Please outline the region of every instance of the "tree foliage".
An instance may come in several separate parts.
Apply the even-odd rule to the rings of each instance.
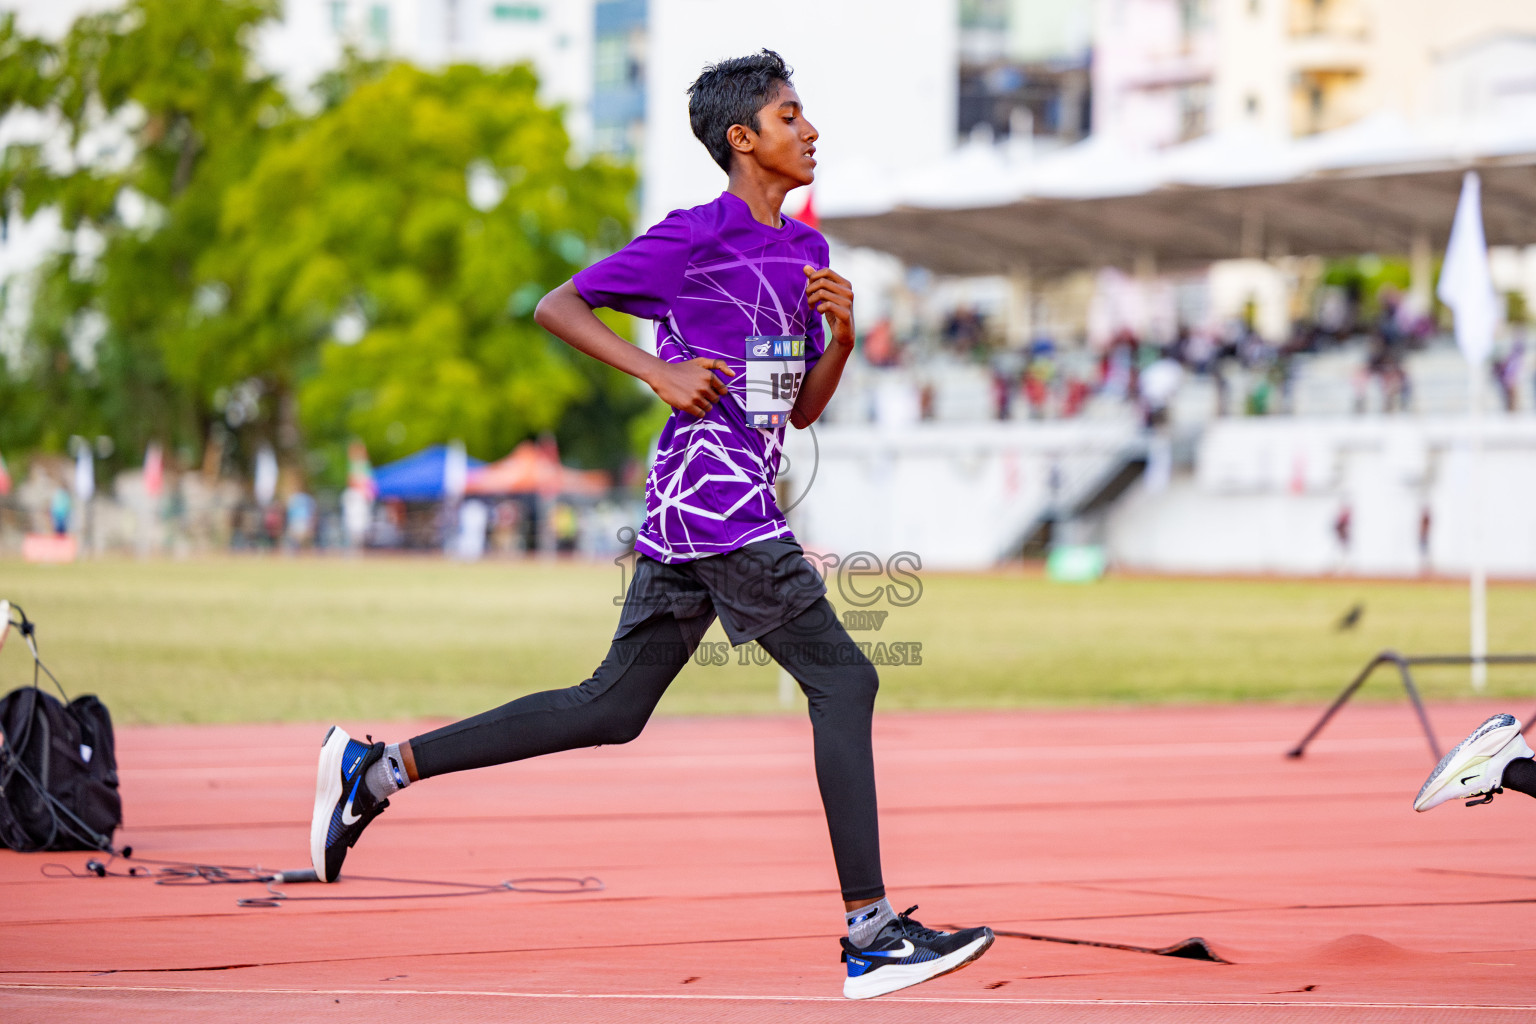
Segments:
[[[132,454],[154,437],[195,449],[211,429],[232,431],[247,442],[271,439],[290,466],[338,467],[347,437],[362,437],[380,460],[457,437],[478,457],[499,457],[525,436],[551,430],[589,457],[624,444],[629,423],[647,405],[630,380],[575,356],[531,322],[536,300],[592,257],[625,241],[634,179],[629,169],[602,159],[575,160],[558,109],[540,104],[532,70],[452,66],[441,71],[354,62],[321,81],[319,110],[301,115],[250,57],[251,33],[273,14],[269,0],[131,0],[123,9],[82,17],[59,45],[23,37],[9,16],[0,21],[0,113],[30,110],[56,129],[46,141],[8,146],[0,163],[0,195],[10,215],[57,217],[66,244],[37,272],[23,344],[0,364],[0,446],[60,448],[70,433],[110,433]]]
[[[228,292],[228,327],[241,344],[215,344],[198,353],[199,362],[223,366],[215,375],[231,380],[260,373],[263,367],[286,367],[297,390],[301,423],[316,443],[360,436],[382,459],[402,455],[435,441],[458,437],[478,457],[498,457],[524,436],[554,428],[570,403],[590,396],[595,384],[564,346],[554,342],[531,320],[537,298],[580,268],[597,245],[622,242],[633,179],[628,171],[599,160],[572,165],[560,112],[538,103],[536,78],[525,66],[496,71],[458,65],[435,74],[398,64],[352,90],[339,104],[266,152],[228,198],[221,224],[221,241],[206,263],[207,274]]]
[[[11,14],[0,19],[0,113],[29,117],[38,130],[30,140],[9,144],[0,160],[0,202],[7,217],[49,217],[62,229],[64,245],[40,266],[28,289],[11,282],[11,301],[30,301],[27,330],[0,370],[0,445],[58,450],[71,434],[109,434],[135,454],[152,437],[195,446],[203,436],[210,409],[168,357],[186,337],[203,329],[197,309],[198,263],[215,238],[226,190],[244,175],[265,140],[288,116],[288,105],[270,77],[256,72],[247,52],[251,32],[272,13],[269,0],[135,0],[123,8],[82,16],[59,44],[22,36]]]

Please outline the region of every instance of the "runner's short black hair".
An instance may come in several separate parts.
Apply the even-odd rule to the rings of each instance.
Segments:
[[[690,122],[693,132],[721,168],[729,173],[732,149],[727,139],[727,132],[732,125],[740,124],[759,132],[758,111],[771,100],[780,83],[789,84],[793,71],[778,53],[765,48],[756,54],[724,60],[707,66],[688,89]]]

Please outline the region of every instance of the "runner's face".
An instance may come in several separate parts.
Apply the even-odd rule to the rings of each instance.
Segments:
[[[792,85],[782,82],[777,91],[758,112],[759,129],[756,133],[755,158],[759,165],[792,181],[796,187],[810,184],[813,180],[816,165],[814,144],[819,136],[814,126],[805,119],[800,99]]]

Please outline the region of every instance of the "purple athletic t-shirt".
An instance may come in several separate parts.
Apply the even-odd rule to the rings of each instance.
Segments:
[[[661,434],[656,459],[646,484],[646,519],[634,542],[638,552],[671,564],[731,551],[757,541],[793,536],[773,494],[788,414],[805,376],[825,349],[821,318],[807,304],[804,266],[827,267],[829,246],[819,232],[786,216],[778,229],[756,222],[744,200],[726,192],[709,204],[674,212],[622,250],[576,274],[573,283],[586,302],[655,321],[658,357],[676,363],[699,357],[723,359],[736,374],[726,379],[729,391],[702,419],[674,409]]]

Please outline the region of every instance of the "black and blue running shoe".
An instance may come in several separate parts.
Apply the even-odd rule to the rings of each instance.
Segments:
[[[338,877],[348,849],[355,844],[365,827],[389,805],[389,801],[376,799],[364,782],[366,770],[383,756],[385,746],[382,742],[369,744],[354,740],[341,728],[332,726],[322,745],[317,772],[316,796],[311,826],[311,858],[317,879],[333,883]]]
[[[918,908],[914,905],[884,926],[869,946],[861,948],[842,938],[843,959],[848,966],[843,995],[851,999],[865,999],[893,992],[957,970],[980,957],[996,938],[989,927],[977,927],[950,933],[926,928],[910,916]]]

